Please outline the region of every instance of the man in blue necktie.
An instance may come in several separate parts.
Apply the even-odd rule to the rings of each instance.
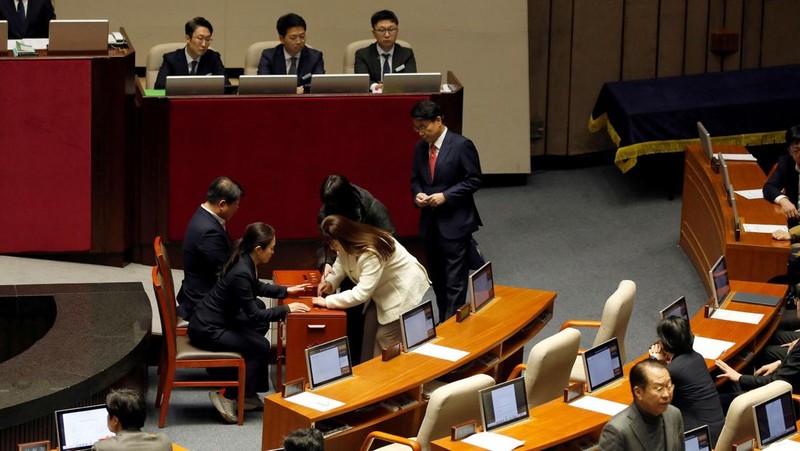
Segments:
[[[8,38],[13,39],[36,38],[47,38],[49,35],[49,21],[56,19],[54,8],[50,0],[0,0],[0,20],[8,21]]]

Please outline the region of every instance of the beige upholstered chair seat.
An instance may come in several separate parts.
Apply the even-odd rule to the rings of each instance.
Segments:
[[[162,64],[164,54],[182,48],[186,45],[185,42],[175,42],[171,43],[164,43],[153,46],[148,52],[146,62],[146,89],[153,89],[157,78],[158,73]]]
[[[525,376],[525,383],[529,406],[533,407],[563,396],[563,389],[568,385],[573,364],[580,345],[581,333],[575,328],[566,328],[558,333],[543,340],[535,345],[530,351],[526,366]]]
[[[245,55],[244,70],[244,75],[257,75],[258,67],[263,50],[275,47],[280,44],[280,41],[274,40],[276,41],[261,41],[251,44],[246,51]]]
[[[343,61],[343,73],[350,74],[354,73],[355,55],[356,51],[369,45],[375,42],[375,39],[366,39],[352,42],[346,46]],[[403,47],[412,48],[412,47],[407,41],[399,40],[399,39],[395,42]]]
[[[770,399],[784,392],[791,392],[792,386],[787,381],[775,381],[762,387],[748,391],[736,397],[731,404],[728,410],[723,427],[715,447],[718,450],[731,450],[733,445],[741,443],[756,436],[752,411],[752,407],[759,403]]]
[[[214,359],[238,359],[243,358],[241,354],[234,352],[215,352],[199,349],[192,345],[189,341],[188,336],[176,336],[176,360],[191,360]]]

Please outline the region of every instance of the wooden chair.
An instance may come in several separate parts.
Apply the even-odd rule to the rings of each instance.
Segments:
[[[160,374],[155,406],[160,408],[159,429],[164,427],[171,394],[173,387],[238,387],[238,424],[243,425],[244,410],[245,362],[240,353],[230,352],[213,352],[199,349],[191,345],[186,335],[176,335],[175,304],[167,301],[164,282],[156,265],[152,269],[153,286],[158,303],[165,346],[165,356]],[[211,367],[234,367],[238,369],[238,381],[207,380],[191,381],[175,381],[176,370],[182,368],[208,368]]]
[[[161,236],[156,236],[154,240],[154,251],[159,272],[164,282],[164,289],[167,297],[167,301],[175,305],[176,303],[176,296],[174,286],[174,281],[172,273],[171,266],[167,252]],[[186,330],[189,322],[176,315],[177,335],[186,335]]]

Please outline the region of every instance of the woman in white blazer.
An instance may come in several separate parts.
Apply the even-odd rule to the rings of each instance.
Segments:
[[[381,356],[381,349],[400,339],[399,315],[420,303],[430,283],[425,269],[390,233],[372,226],[355,222],[337,214],[325,217],[321,224],[321,231],[324,241],[337,253],[332,272],[318,286],[318,296],[313,299],[314,305],[332,309],[343,309],[364,303],[365,319],[363,349],[362,357],[371,351],[371,357]],[[335,293],[340,284],[347,276],[357,284],[352,289]],[[370,330],[376,330],[375,335],[371,334]]]

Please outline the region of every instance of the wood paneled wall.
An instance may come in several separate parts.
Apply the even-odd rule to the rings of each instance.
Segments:
[[[532,142],[531,151],[533,155],[573,156],[614,148],[613,144],[604,133],[590,134],[586,126],[596,98],[604,82],[654,78],[800,63],[800,35],[796,21],[800,14],[800,1],[794,0],[528,0],[530,97],[532,130],[543,127],[543,137]],[[709,52],[711,33],[723,28],[739,33],[739,52],[724,56]]]

